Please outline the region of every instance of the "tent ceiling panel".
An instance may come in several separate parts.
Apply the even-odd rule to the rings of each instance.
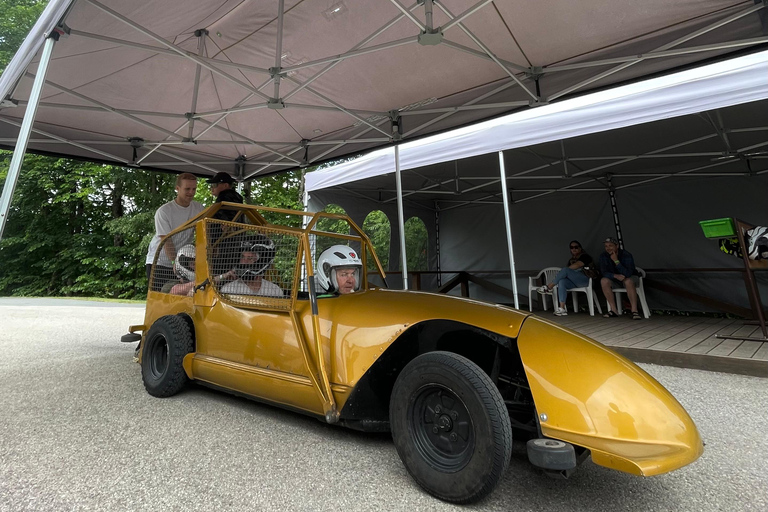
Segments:
[[[148,144],[137,149],[137,165],[169,169],[167,150],[182,164],[171,171],[193,170],[201,175],[234,168],[236,157],[247,154],[246,177],[280,171],[292,166],[344,156],[393,142],[389,111],[400,113],[403,138],[411,139],[551,101],[740,51],[751,51],[768,43],[760,18],[766,4],[752,0],[606,1],[573,2],[566,0],[533,3],[463,0],[433,2],[432,29],[428,26],[427,3],[377,0],[288,0],[281,2],[273,0],[239,0],[170,2],[155,0],[52,0],[31,37],[0,78],[0,121],[1,146],[12,148],[32,85],[25,72],[34,73],[44,34],[52,29],[68,5],[73,5],[62,26],[71,32],[56,44],[38,117],[41,127],[66,140],[122,141],[104,152],[134,159],[130,138],[140,138]],[[92,159],[79,143],[63,147],[44,142],[36,134],[28,148],[47,153],[54,147],[64,155]],[[175,141],[173,149],[158,149],[147,157],[155,141]],[[701,51],[677,55],[678,49],[714,45]],[[659,59],[647,53],[668,51]],[[81,110],[61,106],[83,106]]]

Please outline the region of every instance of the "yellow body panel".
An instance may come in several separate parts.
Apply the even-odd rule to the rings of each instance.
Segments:
[[[590,449],[595,463],[630,473],[648,476],[667,472],[695,461],[703,452],[703,445],[696,427],[687,412],[669,392],[647,373],[627,359],[591,339],[541,319],[532,317],[526,321],[518,339],[518,346],[540,419],[541,429],[544,435]]]
[[[145,325],[149,326],[161,316],[185,313],[193,319],[195,327],[196,351],[185,365],[190,377],[242,393],[316,414],[323,414],[322,405],[312,388],[308,370],[289,313],[238,308],[219,300],[214,300],[212,306],[196,306],[192,298],[152,292],[148,296]],[[353,387],[398,336],[412,325],[426,320],[447,319],[479,327],[514,338],[527,314],[501,306],[449,296],[396,290],[374,289],[347,295],[318,299],[318,305],[321,342],[332,388],[339,409],[343,406]],[[309,300],[298,300],[296,310],[307,339],[311,339],[312,318]],[[311,342],[308,349],[313,358],[318,357]]]

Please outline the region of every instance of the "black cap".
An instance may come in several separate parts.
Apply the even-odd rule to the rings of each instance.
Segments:
[[[227,183],[231,185],[235,183],[235,181],[230,175],[225,172],[220,172],[216,174],[216,175],[206,181],[208,184]]]

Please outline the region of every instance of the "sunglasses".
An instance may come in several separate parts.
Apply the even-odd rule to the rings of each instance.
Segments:
[[[571,249],[579,249],[582,247],[578,246],[571,245],[570,248]]]

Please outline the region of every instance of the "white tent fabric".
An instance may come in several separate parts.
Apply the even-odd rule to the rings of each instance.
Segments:
[[[768,50],[730,60],[573,99],[500,118],[400,145],[400,169],[405,170],[490,153],[585,135],[764,99],[768,98]],[[372,152],[358,159],[310,173],[306,177],[306,190],[309,192],[369,178],[394,171],[394,152],[390,147]]]

